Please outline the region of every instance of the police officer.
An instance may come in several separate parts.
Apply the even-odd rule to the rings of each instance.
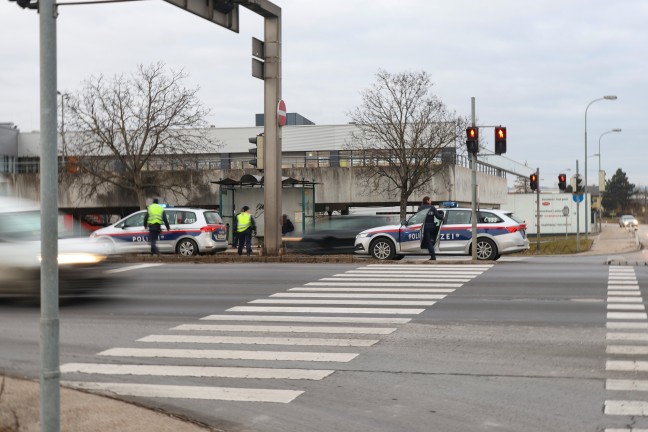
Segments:
[[[431,202],[431,198],[429,196],[425,196],[418,210],[427,208],[428,210],[424,224],[423,231],[423,236],[421,244],[421,248],[427,248],[430,254],[430,260],[436,260],[434,247],[435,247],[437,229],[434,219],[443,220],[443,213],[437,210]]]
[[[250,256],[252,250],[251,243],[253,232],[256,233],[256,223],[253,216],[249,212],[249,206],[243,206],[240,212],[236,216],[234,222],[234,231],[236,235],[238,250],[238,255],[241,256],[242,254],[244,243],[246,248],[247,256]]]
[[[157,243],[161,230],[162,222],[166,226],[167,230],[170,230],[170,226],[163,207],[159,203],[159,201],[156,197],[147,209],[147,215],[144,224],[144,228],[149,230],[149,237],[151,245],[151,255],[161,255],[157,247]]]

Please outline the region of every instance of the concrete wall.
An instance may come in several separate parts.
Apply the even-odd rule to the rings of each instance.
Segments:
[[[298,179],[313,180],[317,183],[315,190],[315,203],[320,204],[358,205],[377,203],[389,203],[398,204],[399,198],[396,193],[378,193],[370,190],[360,176],[357,168],[297,168],[283,170],[283,175]],[[157,175],[177,177],[179,183],[187,185],[185,192],[189,199],[172,195],[165,190],[151,191],[151,197],[157,197],[176,205],[214,205],[218,203],[219,186],[210,182],[226,178],[240,179],[243,175],[252,172],[244,170],[212,170],[191,172],[162,172]],[[446,166],[444,171],[433,178],[430,187],[412,196],[409,202],[418,203],[425,194],[431,196],[433,201],[455,200],[466,206],[471,202],[471,170],[458,166]],[[134,196],[124,191],[117,191],[109,187],[92,197],[82,196],[75,184],[80,178],[72,175],[62,180],[59,185],[59,206],[68,208],[127,206],[136,206],[137,202]],[[495,176],[478,173],[479,199],[481,205],[498,207],[505,203],[507,198],[507,189],[506,180]],[[39,174],[12,174],[4,176],[17,196],[39,200]]]

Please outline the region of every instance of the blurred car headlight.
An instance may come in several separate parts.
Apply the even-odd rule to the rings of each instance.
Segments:
[[[58,265],[81,264],[94,264],[99,263],[105,260],[107,256],[98,254],[81,252],[83,253],[60,253],[58,256]],[[40,254],[38,258],[40,262],[42,260]]]
[[[364,232],[359,233],[356,237],[357,238],[363,238],[368,236],[368,233]]]

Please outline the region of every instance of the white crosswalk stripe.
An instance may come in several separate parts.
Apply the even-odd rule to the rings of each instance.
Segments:
[[[608,358],[605,365],[606,371],[612,372],[616,375],[626,375],[634,378],[637,374],[648,373],[648,361],[642,360],[648,353],[648,334],[644,331],[648,329],[648,315],[644,312],[608,312],[606,327],[608,331],[605,339],[613,344],[607,344],[606,351]],[[633,267],[609,267],[608,284],[607,310],[646,310]],[[615,416],[648,416],[648,400],[629,400],[609,399],[604,402],[604,414]],[[641,396],[640,392],[648,392],[648,381],[635,379],[606,379],[606,391],[615,392],[634,392]],[[623,428],[606,428],[605,432],[648,432],[646,429]],[[627,345],[615,345],[620,341],[627,343]],[[628,356],[635,356],[636,360],[630,360]]]
[[[104,363],[69,363],[61,366],[61,373],[74,378],[99,375],[116,377],[139,376],[158,376],[159,384],[63,380],[64,385],[100,393],[149,398],[170,398],[288,403],[302,394],[302,390],[276,389],[189,385],[166,385],[164,377],[204,377],[216,380],[224,379],[322,380],[336,371],[331,367],[323,369],[260,367],[278,362],[345,363],[352,361],[366,349],[378,343],[381,338],[398,330],[395,326],[409,323],[413,317],[422,313],[492,267],[488,265],[465,264],[455,265],[427,264],[370,264],[326,277],[261,298],[251,300],[246,304],[231,307],[221,314],[208,315],[199,319],[203,323],[184,323],[168,329],[175,334],[153,334],[139,338],[136,342],[149,347],[113,347],[98,353]],[[257,362],[259,367],[240,367],[234,366],[143,364],[161,362],[155,359],[184,359],[195,362],[219,360]],[[625,292],[610,295],[619,298],[617,305],[636,303],[628,292],[632,287],[621,281]],[[299,347],[319,347],[316,351],[291,351]],[[204,349],[205,345],[217,345],[233,349]],[[331,352],[355,348],[354,352]],[[108,358],[115,359],[115,364],[104,362]],[[351,335],[346,337],[327,337],[327,335]],[[254,350],[237,348],[254,345]]]

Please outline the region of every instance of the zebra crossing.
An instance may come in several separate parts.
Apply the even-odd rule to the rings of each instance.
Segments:
[[[223,313],[205,316],[194,322],[180,324],[158,334],[152,334],[136,340],[137,347],[112,347],[96,354],[103,360],[96,363],[68,363],[61,366],[64,385],[90,391],[124,396],[258,402],[290,403],[306,391],[295,387],[294,381],[304,380],[317,381],[325,379],[335,372],[336,365],[351,362],[368,349],[429,308],[489,269],[493,265],[396,265],[372,264],[327,277],[230,308]],[[293,362],[325,364],[327,368],[289,367],[248,367],[249,362],[284,365]],[[220,380],[276,380],[265,389],[256,382],[253,388],[237,381],[237,387],[219,386]],[[177,385],[178,378],[203,378],[214,385]],[[156,377],[158,384],[131,383],[129,376]],[[223,365],[220,361],[244,362],[241,366]],[[280,388],[283,379],[293,382],[288,388]],[[201,365],[186,365],[185,361],[198,361]],[[97,377],[108,377],[114,382],[104,382]],[[195,348],[196,344],[211,348]],[[239,349],[248,345],[253,349]],[[159,364],[141,364],[154,361]]]
[[[605,401],[604,414],[612,416],[648,416],[648,398],[644,392],[648,392],[648,380],[635,379],[638,374],[648,372],[648,358],[636,357],[648,355],[648,345],[644,345],[648,340],[648,317],[633,266],[611,266],[609,270],[607,293],[606,373],[615,377],[606,379],[606,393],[610,398]],[[648,432],[648,429],[626,428],[607,428],[604,432]],[[626,395],[636,395],[629,399],[617,398],[619,391]]]

